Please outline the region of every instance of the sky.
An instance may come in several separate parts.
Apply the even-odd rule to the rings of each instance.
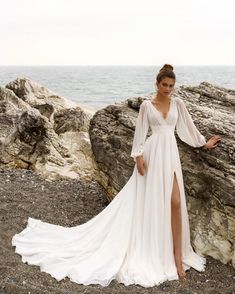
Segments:
[[[1,7],[0,30],[1,43],[0,48],[0,65],[161,65],[165,63],[170,63],[176,65],[235,65],[235,0],[229,0],[147,0],[141,1],[133,0],[9,0],[0,0]]]

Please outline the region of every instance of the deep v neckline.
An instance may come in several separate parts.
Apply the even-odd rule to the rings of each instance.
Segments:
[[[170,103],[168,111],[166,115],[166,117],[164,117],[163,113],[155,107],[151,100],[149,100],[150,103],[155,110],[155,111],[159,113],[165,122],[168,118],[169,114],[171,110],[172,101],[172,97],[170,100]]]

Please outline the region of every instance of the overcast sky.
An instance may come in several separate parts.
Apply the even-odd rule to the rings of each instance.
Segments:
[[[0,34],[1,39],[0,50],[0,65],[161,65],[165,63],[171,63],[175,65],[235,65],[235,0],[229,0],[147,0],[141,1],[133,0],[10,0],[1,1]]]

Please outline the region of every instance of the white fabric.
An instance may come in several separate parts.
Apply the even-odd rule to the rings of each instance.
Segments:
[[[180,190],[182,222],[182,252],[183,266],[186,271],[191,267],[199,271],[205,271],[206,258],[198,255],[193,250],[190,243],[190,233],[181,166],[176,141],[174,134],[175,127],[180,138],[192,146],[203,146],[206,142],[195,126],[182,100],[176,97],[171,99],[170,108],[166,120],[150,101],[145,100],[141,105],[137,120],[131,155],[134,159],[138,154],[142,154],[147,164],[147,171],[143,177],[138,173],[136,165],[131,176],[125,185],[108,206],[97,215],[86,223],[70,228],[47,223],[40,220],[29,217],[27,227],[20,233],[13,236],[11,245],[16,246],[15,251],[22,256],[23,262],[40,266],[41,271],[49,273],[59,281],[67,276],[74,282],[86,285],[91,284],[100,284],[105,287],[114,279],[126,285],[139,284],[145,287],[151,287],[167,280],[177,280],[178,278],[173,252],[173,242],[171,226],[171,196],[174,172],[175,170]],[[150,126],[153,133],[146,139],[149,127]]]

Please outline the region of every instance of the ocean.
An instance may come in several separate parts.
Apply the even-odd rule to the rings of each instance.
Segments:
[[[72,101],[89,105],[98,109],[102,108],[110,104],[121,101],[131,97],[148,94],[155,91],[155,83],[156,75],[161,66],[0,66],[0,86],[4,86],[9,82],[19,77],[26,77],[39,83],[60,95]],[[175,71],[177,79],[176,86],[185,85],[198,85],[203,81],[207,81],[211,83],[231,89],[235,89],[235,66],[175,66]]]

